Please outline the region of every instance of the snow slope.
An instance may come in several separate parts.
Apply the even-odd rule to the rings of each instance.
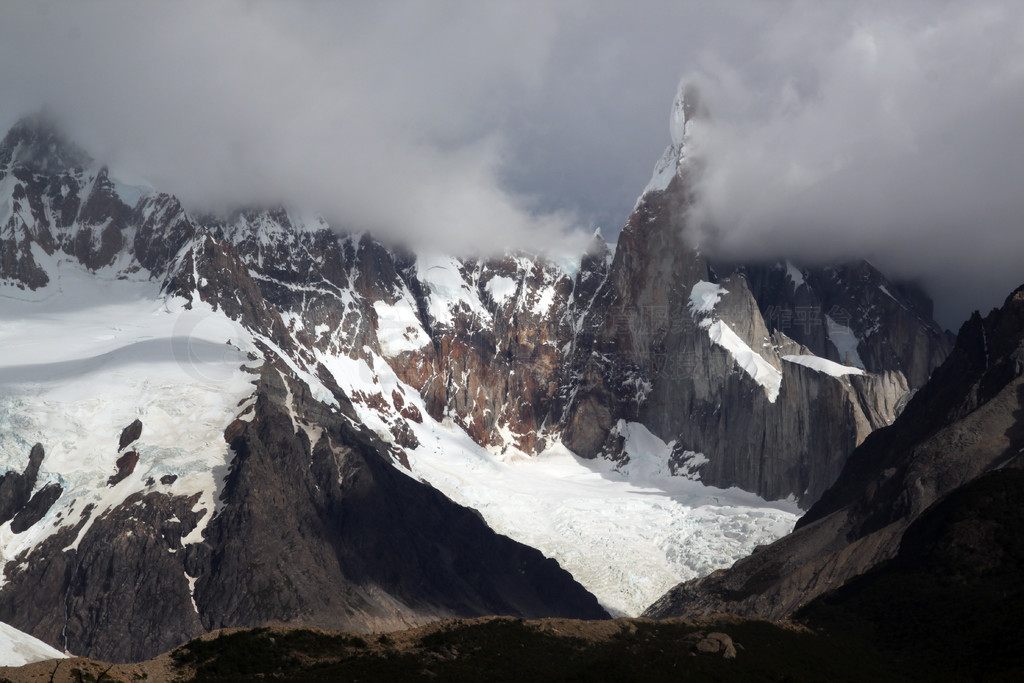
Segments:
[[[781,358],[788,362],[801,365],[829,375],[835,377],[840,377],[848,375],[861,375],[865,374],[864,370],[854,367],[847,366],[813,355],[785,355]]]
[[[781,387],[782,373],[749,347],[724,321],[719,320],[710,325],[708,332],[712,342],[728,351],[740,368],[765,389],[769,401],[774,403],[778,396]]]
[[[179,478],[167,489],[176,494],[203,493],[195,509],[208,511],[189,541],[199,540],[198,532],[214,514],[217,488],[230,460],[222,431],[247,406],[241,405],[253,392],[252,375],[242,370],[255,346],[243,328],[199,303],[186,311],[183,299],[163,299],[155,282],[105,279],[110,273],[89,274],[73,262],[45,257],[52,284],[35,292],[0,285],[0,411],[0,471],[24,471],[32,443],[42,443],[46,451],[36,488],[55,481],[63,487],[63,494],[42,520],[19,535],[12,532],[9,522],[0,527],[0,566],[41,541],[66,520],[76,519],[89,502],[96,505],[89,523],[153,480],[171,473]],[[107,479],[116,472],[120,431],[138,417],[144,424],[141,438],[133,447],[141,456],[133,473],[115,486],[107,486]]]
[[[0,666],[20,666],[46,660],[67,658],[65,654],[37,639],[5,623],[0,622]]]
[[[0,470],[24,470],[31,444],[42,441],[47,450],[37,487],[56,480],[66,491],[43,520],[21,534],[12,534],[9,523],[0,527],[0,562],[9,561],[53,532],[58,516],[77,515],[87,502],[97,504],[93,520],[162,474],[179,475],[170,490],[178,494],[202,493],[196,508],[210,511],[183,543],[195,542],[215,510],[217,490],[231,460],[222,432],[246,408],[253,376],[241,369],[256,350],[252,337],[238,325],[200,304],[186,311],[183,299],[163,299],[153,281],[118,281],[109,274],[90,275],[68,261],[46,261],[53,284],[35,293],[0,286],[0,346],[5,352],[0,361]],[[408,422],[420,445],[407,451],[413,476],[427,482],[457,502],[477,509],[491,527],[556,559],[614,613],[636,615],[671,586],[728,565],[791,530],[800,512],[792,502],[769,503],[741,490],[711,488],[687,476],[671,476],[666,465],[672,448],[637,424],[623,425],[629,463],[581,460],[557,443],[533,459],[511,449],[502,457],[486,450],[450,420],[433,421],[417,391],[400,382],[383,357],[364,347],[365,360],[319,353],[319,357],[349,395],[381,396],[385,401],[354,401],[362,420],[386,441],[393,441],[390,428],[400,416],[377,407],[398,392],[423,415],[423,423]],[[119,431],[138,417],[145,426],[136,446],[141,457],[135,472],[113,488],[105,484],[114,471]],[[386,355],[418,343],[406,312],[398,305],[377,311],[385,322]],[[431,292],[443,312],[451,305],[475,307],[470,292],[443,281],[451,264],[434,264]],[[313,385],[314,395],[330,395]]]
[[[414,476],[437,488],[452,500],[478,510],[492,529],[552,556],[613,613],[635,616],[678,582],[702,576],[748,555],[756,545],[767,543],[791,531],[800,513],[794,501],[767,502],[744,490],[711,488],[684,476],[670,476],[666,462],[671,448],[639,424],[629,423],[623,431],[630,460],[620,471],[608,460],[581,460],[557,442],[535,458],[510,449],[501,457],[481,447],[448,418],[439,423],[430,418],[419,394],[400,382],[381,357],[374,357],[372,371],[365,360],[327,356],[320,358],[347,392],[390,397],[395,389],[420,410],[424,423],[409,423],[421,446],[406,451]],[[356,402],[361,420],[388,442],[392,439],[385,418],[368,404]]]

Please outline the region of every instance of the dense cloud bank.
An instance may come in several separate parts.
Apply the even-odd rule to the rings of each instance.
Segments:
[[[0,127],[44,105],[81,144],[128,176],[141,177],[196,207],[219,208],[242,203],[291,204],[320,210],[341,228],[373,230],[384,237],[452,250],[577,243],[597,225],[613,239],[668,140],[667,123],[672,94],[680,77],[701,84],[713,117],[700,143],[708,165],[693,226],[705,246],[743,257],[785,255],[807,261],[865,256],[894,274],[923,280],[938,298],[942,320],[952,326],[971,308],[991,306],[1024,278],[1020,180],[1024,165],[1024,6],[1017,2],[813,2],[635,3],[560,1],[502,3],[418,2],[372,4],[226,0],[215,3],[34,2],[7,5],[0,23]]]

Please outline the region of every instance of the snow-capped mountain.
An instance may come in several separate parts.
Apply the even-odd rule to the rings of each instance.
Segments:
[[[523,252],[476,258],[409,252],[330,227],[319,216],[282,209],[249,209],[222,216],[192,215],[170,195],[121,182],[39,117],[21,121],[0,144],[0,469],[0,551],[4,560],[0,618],[62,649],[113,660],[146,658],[210,628],[276,622],[375,630],[453,615],[592,616],[637,613],[672,585],[732,563],[792,528],[798,513],[831,484],[851,450],[873,429],[891,422],[949,347],[922,297],[887,280],[867,263],[801,270],[790,264],[715,265],[684,240],[690,117],[702,111],[682,97],[672,144],[613,251],[598,235],[586,253],[562,260]]]

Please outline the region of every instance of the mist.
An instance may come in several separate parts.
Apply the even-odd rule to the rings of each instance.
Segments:
[[[1024,4],[956,3],[927,12],[859,16],[824,32],[829,20],[810,13],[764,37],[758,76],[720,61],[688,76],[699,85],[713,115],[700,131],[699,153],[708,166],[697,184],[698,204],[689,227],[696,241],[731,258],[786,257],[810,264],[865,257],[889,276],[919,281],[937,299],[939,320],[954,328],[974,309],[996,306],[1024,277]]]
[[[222,210],[241,205],[287,205],[318,211],[341,230],[369,230],[384,239],[455,252],[504,248],[577,249],[597,227],[613,242],[668,141],[668,113],[679,80],[699,82],[712,115],[700,145],[707,164],[689,230],[703,244],[732,258],[788,258],[809,263],[866,257],[890,276],[921,281],[936,299],[940,321],[953,328],[973,309],[994,306],[1024,279],[1021,180],[1024,169],[1024,11],[1018,2],[816,2],[622,3],[567,0],[511,3],[401,2],[382,4],[226,0],[214,3],[37,2],[5,5],[0,23],[0,127],[7,128],[20,116],[44,107],[80,145],[120,174],[176,195],[192,209]]]

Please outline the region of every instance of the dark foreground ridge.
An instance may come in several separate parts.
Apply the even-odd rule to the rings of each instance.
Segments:
[[[1024,630],[1020,619],[1024,606],[1024,471],[1002,470],[985,475],[935,504],[909,528],[897,557],[847,585],[812,602],[788,623],[719,615],[692,620],[623,619],[599,621],[500,618],[450,619],[413,630],[364,635],[307,629],[230,629],[203,636],[149,662],[113,666],[83,659],[42,662],[17,669],[0,669],[0,681],[130,681],[134,680],[247,681],[265,678],[282,681],[402,681],[406,680],[489,681],[641,680],[647,681],[1021,680],[1024,675],[1024,653],[1019,646]]]

